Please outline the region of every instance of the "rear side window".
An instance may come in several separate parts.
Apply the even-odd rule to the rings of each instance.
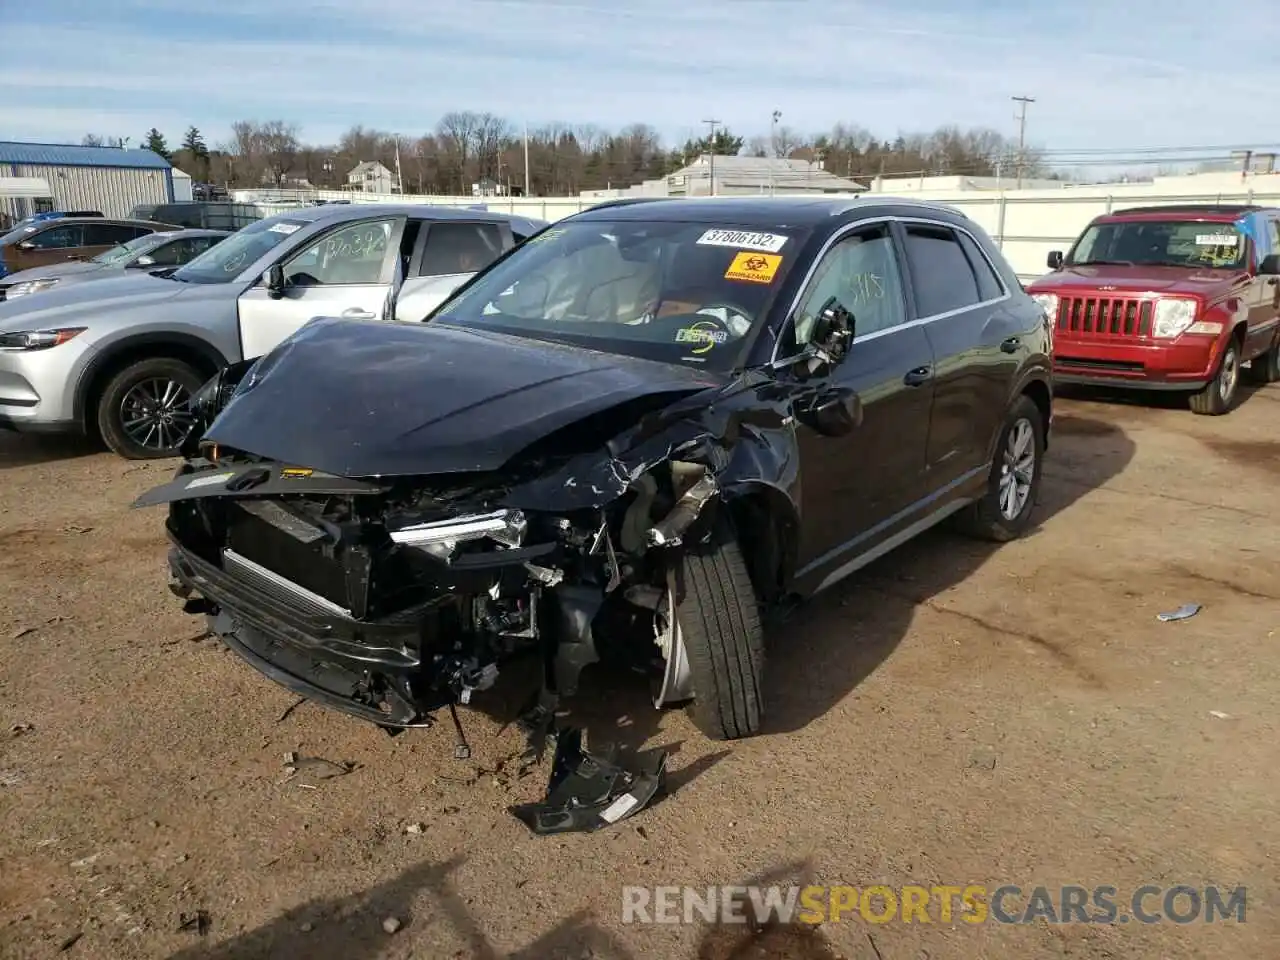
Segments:
[[[962,232],[956,232],[959,240],[967,255],[976,277],[980,296],[982,301],[994,300],[1004,296],[1005,291],[1002,283],[978,244],[968,235]]]
[[[924,318],[969,307],[989,298],[982,296],[974,271],[956,233],[942,226],[912,224],[906,227],[906,250],[918,315]]]
[[[502,233],[496,224],[472,223],[433,222],[427,226],[428,231],[418,275],[423,277],[440,276],[477,272],[490,264],[503,253]]]
[[[84,246],[115,245],[127,242],[138,237],[152,233],[148,230],[128,225],[103,223],[101,224],[87,224],[83,226],[85,238]]]
[[[53,249],[68,249],[82,246],[83,231],[80,225],[62,225],[41,231],[25,238],[25,242],[31,242],[36,249],[46,250]]]

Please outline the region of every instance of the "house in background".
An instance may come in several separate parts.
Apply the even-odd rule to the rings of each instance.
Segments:
[[[386,166],[377,161],[363,161],[347,174],[347,189],[362,192],[386,194],[397,192],[394,175]]]

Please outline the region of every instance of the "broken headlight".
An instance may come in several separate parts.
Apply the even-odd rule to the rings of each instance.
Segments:
[[[389,531],[390,538],[397,543],[418,548],[442,559],[451,557],[458,544],[462,542],[489,539],[509,548],[519,547],[522,543],[527,529],[527,520],[520,510],[500,510],[484,514],[462,516],[445,520],[416,524]]]

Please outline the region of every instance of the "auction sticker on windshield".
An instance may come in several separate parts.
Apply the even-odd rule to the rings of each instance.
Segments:
[[[1203,246],[1236,246],[1238,242],[1238,237],[1234,234],[1209,234],[1207,235],[1197,235],[1195,238],[1196,245]]]
[[[709,245],[733,247],[741,249],[760,250],[775,254],[782,249],[788,238],[782,235],[755,232],[720,229],[712,229],[705,232],[696,242],[700,245]]]
[[[275,232],[287,235],[291,234],[300,229],[301,225],[292,223],[283,222],[275,224],[268,228],[271,232]]]
[[[772,282],[782,261],[782,257],[775,254],[740,252],[735,257],[724,275],[725,279],[736,280],[768,284]]]

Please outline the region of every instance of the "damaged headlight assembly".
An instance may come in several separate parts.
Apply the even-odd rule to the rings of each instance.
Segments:
[[[452,557],[458,545],[463,542],[490,539],[508,548],[516,548],[522,545],[527,529],[527,520],[521,510],[499,510],[492,512],[412,525],[389,531],[390,540],[402,545],[415,547],[446,561]]]

